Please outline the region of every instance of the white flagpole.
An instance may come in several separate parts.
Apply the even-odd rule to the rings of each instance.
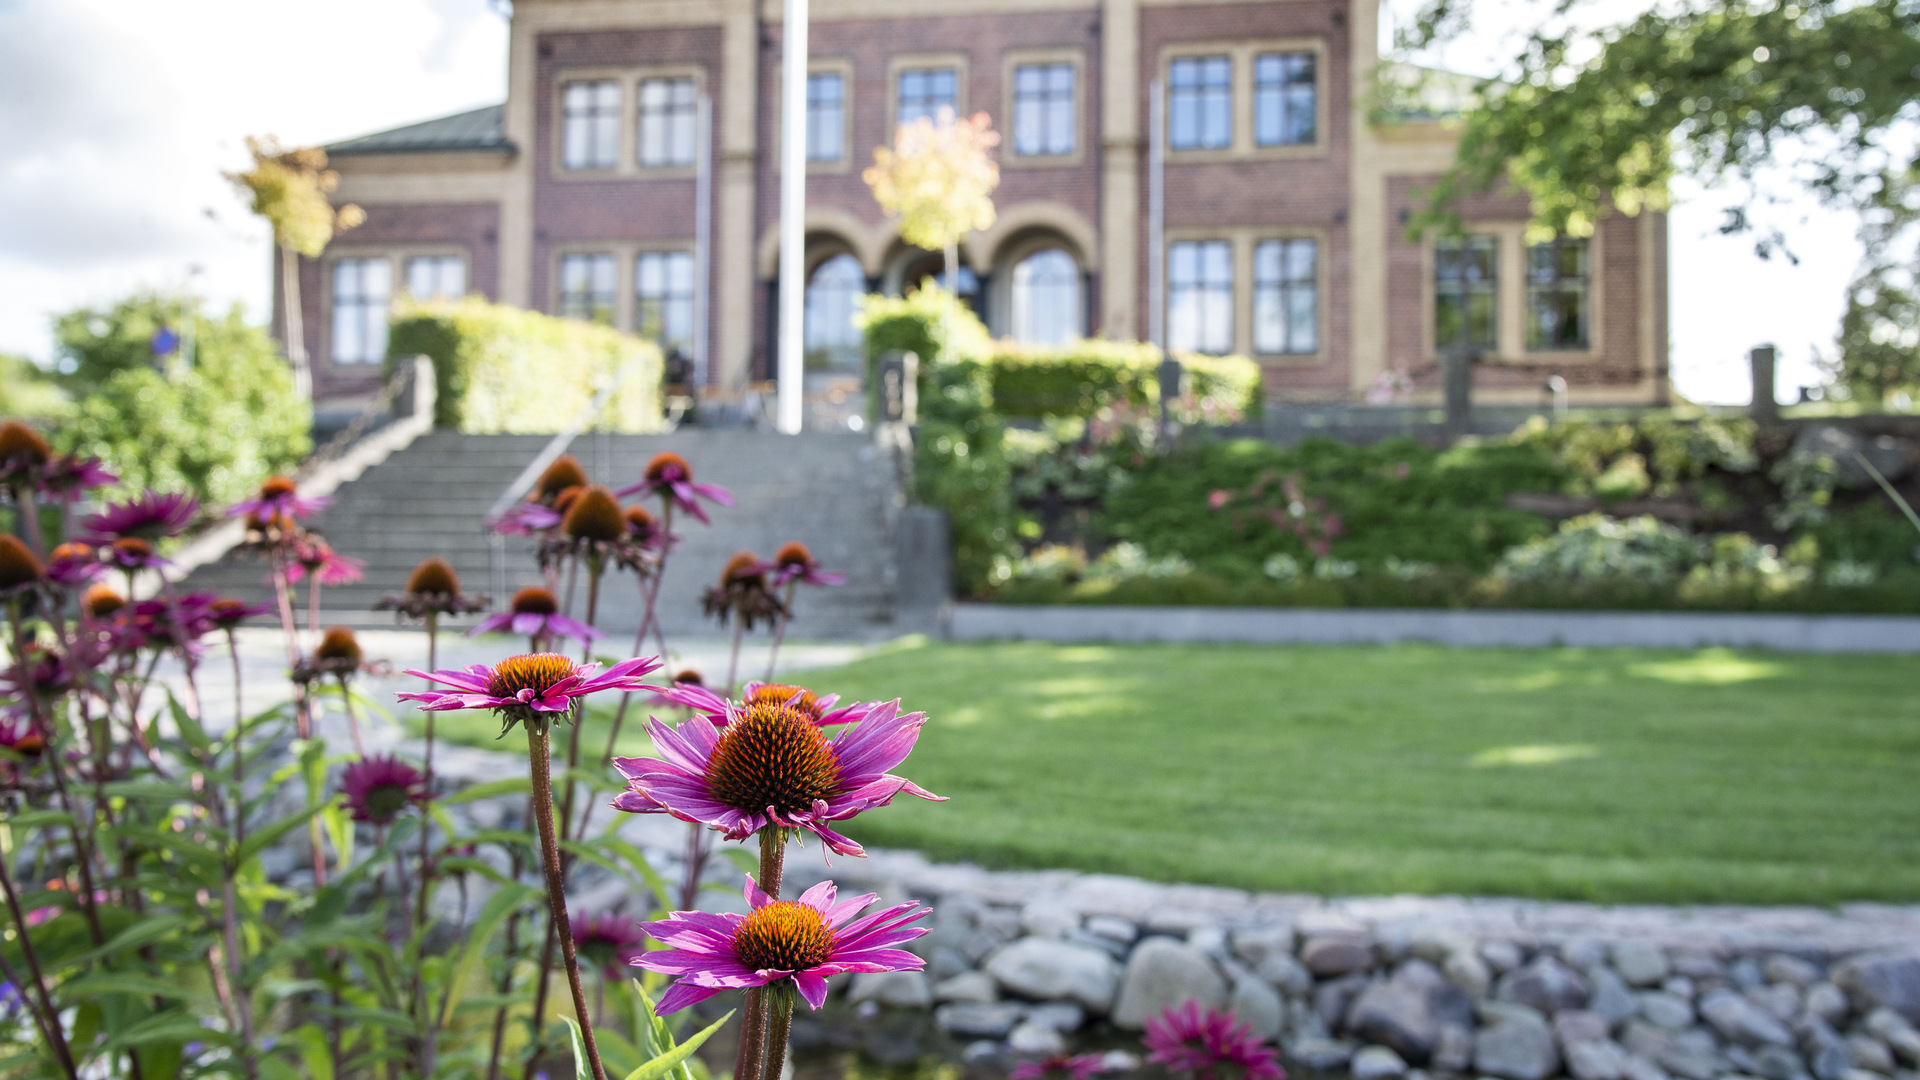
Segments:
[[[784,0],[783,35],[781,181],[779,264],[779,337],[777,359],[777,427],[783,433],[798,434],[802,426],[803,335],[804,323],[804,237],[808,31],[808,0]]]

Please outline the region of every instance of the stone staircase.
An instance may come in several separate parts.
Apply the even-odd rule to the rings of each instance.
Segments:
[[[722,484],[737,498],[733,509],[708,505],[711,527],[679,514],[673,523],[679,536],[659,604],[668,634],[719,634],[719,626],[701,615],[699,597],[735,552],[746,548],[766,558],[786,540],[801,540],[828,568],[848,574],[847,585],[824,589],[801,588],[792,635],[871,638],[892,632],[895,614],[896,482],[892,457],[865,436],[850,434],[779,435],[746,431],[689,431],[661,436],[582,434],[569,448],[594,480],[616,488],[635,481],[652,455],[668,449],[685,456],[699,481]],[[484,524],[485,512],[549,440],[546,436],[474,435],[434,430],[341,487],[314,525],[340,553],[366,561],[365,582],[322,590],[323,619],[327,624],[392,625],[395,616],[370,610],[381,596],[399,591],[416,563],[435,553],[453,563],[468,593],[492,594],[499,606],[520,586],[541,583],[530,541],[513,536],[497,542]],[[254,599],[270,599],[264,564],[237,550],[189,575],[186,586]],[[618,572],[603,583],[599,625],[613,632],[637,630],[643,608],[633,575]],[[574,613],[584,611],[584,580]]]

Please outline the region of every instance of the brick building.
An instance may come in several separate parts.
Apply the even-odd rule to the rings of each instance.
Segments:
[[[884,0],[813,0],[808,88],[807,339],[809,383],[858,378],[851,304],[862,291],[897,292],[940,270],[939,255],[904,247],[859,176],[897,123],[944,109],[987,112],[1003,135],[997,224],[963,242],[961,288],[997,335],[1044,342],[1072,335],[1145,338],[1158,305],[1170,348],[1256,356],[1274,399],[1347,402],[1394,381],[1435,392],[1440,350],[1451,343],[1478,349],[1477,398],[1534,402],[1547,375],[1563,376],[1576,403],[1663,401],[1667,384],[1666,220],[1660,214],[1607,218],[1590,240],[1526,245],[1522,198],[1477,196],[1462,208],[1466,239],[1409,241],[1403,229],[1421,184],[1451,160],[1454,131],[1432,115],[1370,124],[1362,98],[1377,68],[1378,12],[1370,0],[953,0],[918,13]],[[375,385],[391,296],[476,293],[532,309],[606,321],[700,356],[700,382],[722,392],[771,377],[777,247],[780,2],[764,0],[517,0],[512,20],[508,101],[499,105],[330,146],[343,198],[364,207],[368,220],[302,269],[306,333],[321,396],[352,399]],[[1153,82],[1163,88],[1164,218],[1159,303],[1154,304],[1149,168]]]

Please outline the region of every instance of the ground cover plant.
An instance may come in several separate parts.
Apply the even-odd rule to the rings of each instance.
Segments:
[[[849,831],[865,843],[1005,866],[1064,867],[1265,889],[1337,894],[1454,893],[1644,901],[1814,902],[1920,899],[1920,813],[1911,792],[1920,750],[1920,709],[1907,691],[1920,667],[1915,657],[1809,656],[1715,651],[1445,649],[1440,647],[1068,646],[1026,643],[929,645],[886,652],[810,678],[812,685],[860,698],[882,688],[941,718],[925,732],[914,757],[915,778],[953,801],[866,818]]]
[[[702,602],[734,634],[734,661],[723,684],[660,671],[666,636],[653,617],[680,523],[703,523],[732,496],[696,479],[684,458],[664,452],[617,492],[562,455],[492,528],[533,537],[543,578],[475,628],[525,638],[528,652],[458,670],[436,668],[441,618],[485,609],[442,558],[427,558],[379,608],[426,625],[420,688],[396,695],[426,715],[420,756],[368,750],[367,724],[382,707],[359,687],[368,663],[351,629],[319,625],[322,589],[360,578],[360,563],[330,547],[312,523],[327,502],[276,476],[227,508],[274,593],[265,605],[176,589],[158,544],[181,535],[199,515],[193,495],[149,490],[132,499],[95,503],[119,479],[98,460],[60,453],[26,423],[0,422],[0,484],[22,533],[0,533],[0,982],[0,1075],[64,1077],[484,1077],[548,1075],[570,1058],[576,1080],[702,1080],[692,1054],[732,1013],[700,1029],[666,1017],[728,989],[746,989],[735,1078],[777,1080],[795,1001],[821,1007],[830,975],[921,969],[922,959],[897,947],[927,932],[913,902],[869,913],[876,896],[838,898],[830,881],[787,900],[780,892],[788,839],[805,832],[841,858],[862,855],[843,823],[905,794],[942,801],[892,770],[910,753],[926,714],[736,678],[742,634],[764,626],[778,649],[800,589],[841,583],[800,544],[732,557]],[[435,779],[436,716],[479,713],[526,746],[526,772],[454,791]],[[250,714],[236,627],[266,617],[279,621],[293,700]],[[680,880],[667,882],[601,813],[609,796],[615,812],[671,815],[689,824]],[[748,914],[700,914],[702,888],[741,889],[739,872],[714,859],[712,833],[760,843],[743,885]],[[646,604],[631,651],[611,644],[595,623],[603,590],[627,578]],[[629,704],[644,695],[648,733],[664,758],[615,756]],[[589,865],[621,888],[606,910],[569,910],[570,886]],[[204,665],[226,661],[234,673],[230,710],[202,697]],[[588,698],[616,699],[604,746],[583,740]],[[524,802],[486,826],[449,809],[480,797]],[[61,543],[36,527],[44,507],[59,521]],[[182,680],[154,678],[163,659],[180,664]]]

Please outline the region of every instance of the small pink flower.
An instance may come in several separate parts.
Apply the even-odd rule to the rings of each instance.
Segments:
[[[311,536],[295,541],[293,562],[288,568],[288,582],[297,584],[311,572],[322,586],[334,586],[358,582],[364,579],[364,561],[336,553],[324,540]]]
[[[295,521],[312,516],[332,501],[326,496],[302,497],[298,495],[296,482],[288,477],[274,476],[264,482],[255,497],[235,504],[226,511],[228,517],[245,517],[253,521],[268,522],[277,517]]]
[[[1198,1080],[1285,1080],[1286,1075],[1277,1062],[1277,1051],[1265,1045],[1232,1011],[1213,1008],[1202,1014],[1197,1003],[1191,1000],[1146,1021],[1144,1043],[1149,1050],[1149,1059],[1172,1072],[1193,1072]]]
[[[583,964],[599,968],[604,981],[614,983],[627,976],[626,969],[645,953],[646,936],[637,920],[622,914],[605,913],[587,917],[575,914],[571,920],[576,950]]]
[[[664,452],[655,456],[645,468],[641,481],[615,491],[616,496],[622,498],[641,493],[657,495],[669,504],[690,514],[704,524],[711,523],[696,497],[727,507],[733,506],[733,497],[726,489],[717,485],[693,483],[691,466],[682,456],[671,452]]]
[[[1208,500],[1210,509],[1217,511],[1229,504],[1234,499],[1234,493],[1227,489],[1216,489],[1210,493]]]
[[[390,824],[404,809],[426,800],[425,778],[418,770],[392,756],[365,757],[347,766],[342,775],[341,788],[353,820],[382,825]]]
[[[493,530],[504,535],[538,535],[554,528],[561,522],[562,515],[551,507],[529,500],[516,503],[491,522]]]
[[[86,517],[82,523],[89,541],[105,544],[128,536],[150,541],[177,535],[191,522],[199,504],[196,499],[182,493],[162,494],[150,489],[139,496],[126,502],[108,504],[103,511]]]
[[[658,1013],[667,1015],[727,990],[789,983],[814,1010],[825,1004],[829,976],[849,972],[922,971],[925,961],[898,946],[928,933],[927,927],[910,925],[928,912],[910,902],[855,919],[877,897],[872,893],[837,902],[835,884],[826,881],[806,891],[797,901],[778,901],[769,896],[749,876],[744,891],[752,910],[747,914],[675,911],[668,919],[642,925],[644,932],[670,948],[643,954],[632,963],[644,969],[679,976],[659,1002]]]
[[[656,658],[648,657],[625,660],[600,673],[598,663],[577,664],[565,657],[549,653],[535,653],[506,658],[494,666],[480,665],[431,672],[409,669],[405,674],[454,687],[454,692],[435,691],[399,693],[398,699],[421,702],[422,711],[489,709],[502,716],[508,727],[541,714],[565,714],[575,699],[605,690],[634,691],[659,689],[642,682],[643,676],[661,666]]]
[[[772,561],[761,566],[770,587],[778,588],[792,581],[817,586],[836,586],[846,584],[845,574],[824,570],[805,545],[797,541],[790,541],[779,549]]]
[[[605,636],[601,631],[558,613],[558,601],[549,590],[535,585],[516,591],[507,611],[488,616],[468,632],[470,636],[485,633],[510,632],[533,638],[572,638],[584,641],[596,640]]]

